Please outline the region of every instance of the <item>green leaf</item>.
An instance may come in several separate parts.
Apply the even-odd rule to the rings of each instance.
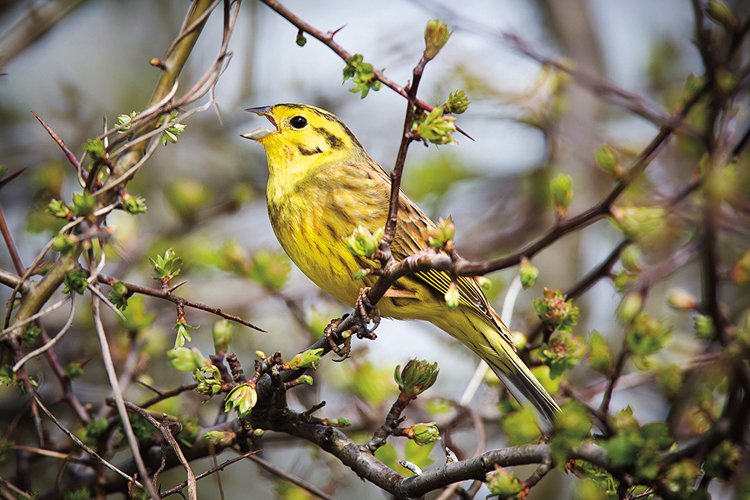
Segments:
[[[536,422],[536,417],[530,406],[523,406],[516,411],[510,413],[503,417],[500,424],[508,439],[508,444],[511,446],[534,443],[538,442],[542,435]]]

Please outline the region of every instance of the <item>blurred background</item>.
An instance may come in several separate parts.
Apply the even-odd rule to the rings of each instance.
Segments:
[[[467,258],[484,259],[516,250],[555,223],[546,185],[554,173],[571,174],[575,192],[570,214],[589,208],[608,191],[612,180],[594,165],[593,152],[603,143],[612,143],[625,159],[635,154],[656,134],[658,127],[520,53],[502,35],[516,33],[526,46],[544,56],[563,61],[641,96],[648,107],[668,116],[689,74],[701,72],[700,56],[692,44],[694,16],[684,0],[536,0],[477,0],[470,2],[383,0],[378,3],[287,0],[284,5],[322,31],[342,28],[335,40],[404,85],[423,49],[423,27],[428,19],[439,18],[454,30],[450,43],[427,68],[419,93],[424,101],[438,105],[452,90],[464,89],[473,103],[457,122],[474,140],[457,135],[458,145],[411,147],[402,188],[432,217],[455,217],[458,251]],[[267,174],[263,148],[238,136],[266,123],[243,108],[285,102],[308,103],[328,109],[343,120],[386,171],[392,167],[400,138],[406,101],[385,87],[362,100],[342,79],[343,61],[312,37],[299,48],[294,27],[263,4],[246,1],[230,44],[231,60],[216,89],[218,107],[190,117],[180,141],[160,149],[129,185],[129,191],[147,199],[147,215],[112,214],[116,242],[104,274],[156,288],[149,259],[171,246],[186,263],[180,295],[236,313],[267,330],[267,335],[237,326],[233,348],[249,364],[256,350],[293,354],[309,344],[328,322],[348,310],[322,293],[285,259],[268,223],[264,199]],[[30,262],[59,226],[44,211],[51,197],[69,199],[77,183],[61,152],[30,113],[35,111],[75,153],[121,114],[144,108],[159,73],[148,61],[162,55],[178,31],[187,1],[59,1],[0,1],[0,162],[11,172],[24,168],[24,174],[0,191],[0,200],[24,262]],[[312,389],[298,393],[300,408],[326,399],[325,415],[350,417],[356,430],[380,423],[397,391],[390,374],[414,356],[440,362],[440,377],[426,399],[433,405],[412,410],[413,421],[446,419],[439,402],[460,399],[478,361],[469,351],[429,324],[383,321],[376,342],[355,341],[354,358],[340,364],[325,360]],[[174,339],[174,304],[148,299],[133,299],[132,326],[104,312],[118,368],[138,362],[137,378],[164,390],[192,380],[162,362]],[[551,246],[533,260],[541,272],[537,285],[520,293],[510,327],[524,333],[537,322],[531,303],[545,288],[567,288],[606,257],[622,236],[604,220]],[[321,487],[335,485],[336,498],[381,498],[379,490],[356,479],[332,458],[285,437],[269,435],[263,457]],[[74,385],[85,401],[101,401],[109,392],[85,306],[79,320],[57,351],[64,362],[81,361],[85,369]],[[252,498],[304,498],[302,490],[244,461],[220,473],[226,497],[241,498],[252,484]],[[595,328],[618,346],[622,334],[613,317],[621,297],[612,283],[605,279],[576,301],[582,312],[576,331],[583,335]],[[187,89],[214,59],[221,37],[221,19],[218,11],[210,19],[180,80]],[[666,419],[668,407],[654,388],[644,385],[615,392],[614,411],[630,403],[645,421]],[[676,190],[694,166],[679,165],[677,150],[658,158],[652,170],[665,197]],[[505,442],[497,424],[496,387],[482,388],[471,403],[485,420],[489,449]],[[222,409],[189,394],[164,403],[165,411],[199,415],[200,425],[208,425]],[[209,353],[214,317],[188,309],[194,345]],[[532,493],[534,498],[567,496],[572,482],[557,471]],[[505,291],[518,269],[492,273],[492,300],[499,311]],[[455,430],[452,441],[469,456],[478,443],[475,429],[466,423]],[[695,270],[688,267],[658,287],[679,286],[699,294]],[[2,427],[14,418],[21,403],[8,391],[0,392]],[[584,367],[571,373],[571,383],[583,389],[604,379]],[[49,331],[59,330],[68,313],[61,309],[44,319]],[[659,355],[680,357],[696,348],[686,336],[675,349]],[[153,394],[141,385],[131,383],[125,397],[137,401]],[[137,361],[128,358],[132,341],[146,347]],[[181,481],[181,470],[162,475],[165,486]],[[691,327],[685,317],[674,318],[675,335]],[[216,493],[211,479],[198,483],[207,498]],[[0,251],[0,268],[13,269],[7,251]],[[44,362],[27,365],[45,381]],[[649,306],[668,316],[662,300]],[[441,464],[443,453],[435,447],[431,458]],[[0,299],[7,302],[10,290],[0,286]],[[211,466],[207,459],[193,465],[196,470]],[[402,442],[393,449],[403,458]]]

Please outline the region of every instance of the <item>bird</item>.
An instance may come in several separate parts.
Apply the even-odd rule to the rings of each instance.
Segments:
[[[273,128],[262,127],[241,135],[262,145],[265,150],[269,174],[266,192],[268,213],[273,230],[284,251],[302,272],[319,287],[343,303],[355,307],[363,286],[374,283],[375,275],[357,281],[354,276],[357,271],[373,264],[349,251],[346,240],[359,227],[373,231],[384,226],[388,214],[391,185],[390,176],[369,155],[350,129],[332,113],[311,105],[286,103],[252,108],[245,110],[268,119]],[[431,269],[398,279],[377,304],[379,315],[396,319],[416,319],[431,322],[465,345],[486,362],[520,403],[529,402],[540,418],[538,422],[543,430],[549,429],[560,408],[517,354],[511,333],[490,304],[476,278],[465,276],[452,277],[447,272]],[[390,247],[394,259],[401,260],[428,247],[429,233],[438,226],[403,193],[399,192],[397,229]],[[454,282],[459,292],[458,306],[453,310],[446,305],[445,294]]]

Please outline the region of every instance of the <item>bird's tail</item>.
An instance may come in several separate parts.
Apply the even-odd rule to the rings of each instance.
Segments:
[[[531,372],[515,351],[510,333],[498,316],[491,311],[494,321],[494,325],[483,318],[475,317],[468,317],[471,328],[482,335],[467,335],[466,329],[462,328],[460,332],[453,328],[443,328],[475,351],[492,369],[518,401],[523,404],[527,402],[531,404],[536,413],[541,417],[540,422],[543,431],[548,432],[552,429],[552,425],[555,415],[560,411],[560,407]]]

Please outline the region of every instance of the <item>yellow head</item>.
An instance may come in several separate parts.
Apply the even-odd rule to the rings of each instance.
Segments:
[[[267,155],[270,174],[292,175],[300,174],[312,167],[339,161],[365,161],[368,157],[362,146],[348,128],[334,115],[322,109],[312,106],[297,104],[278,104],[273,106],[252,108],[246,110],[268,118],[275,130],[257,129],[241,136],[258,142],[264,146]]]

